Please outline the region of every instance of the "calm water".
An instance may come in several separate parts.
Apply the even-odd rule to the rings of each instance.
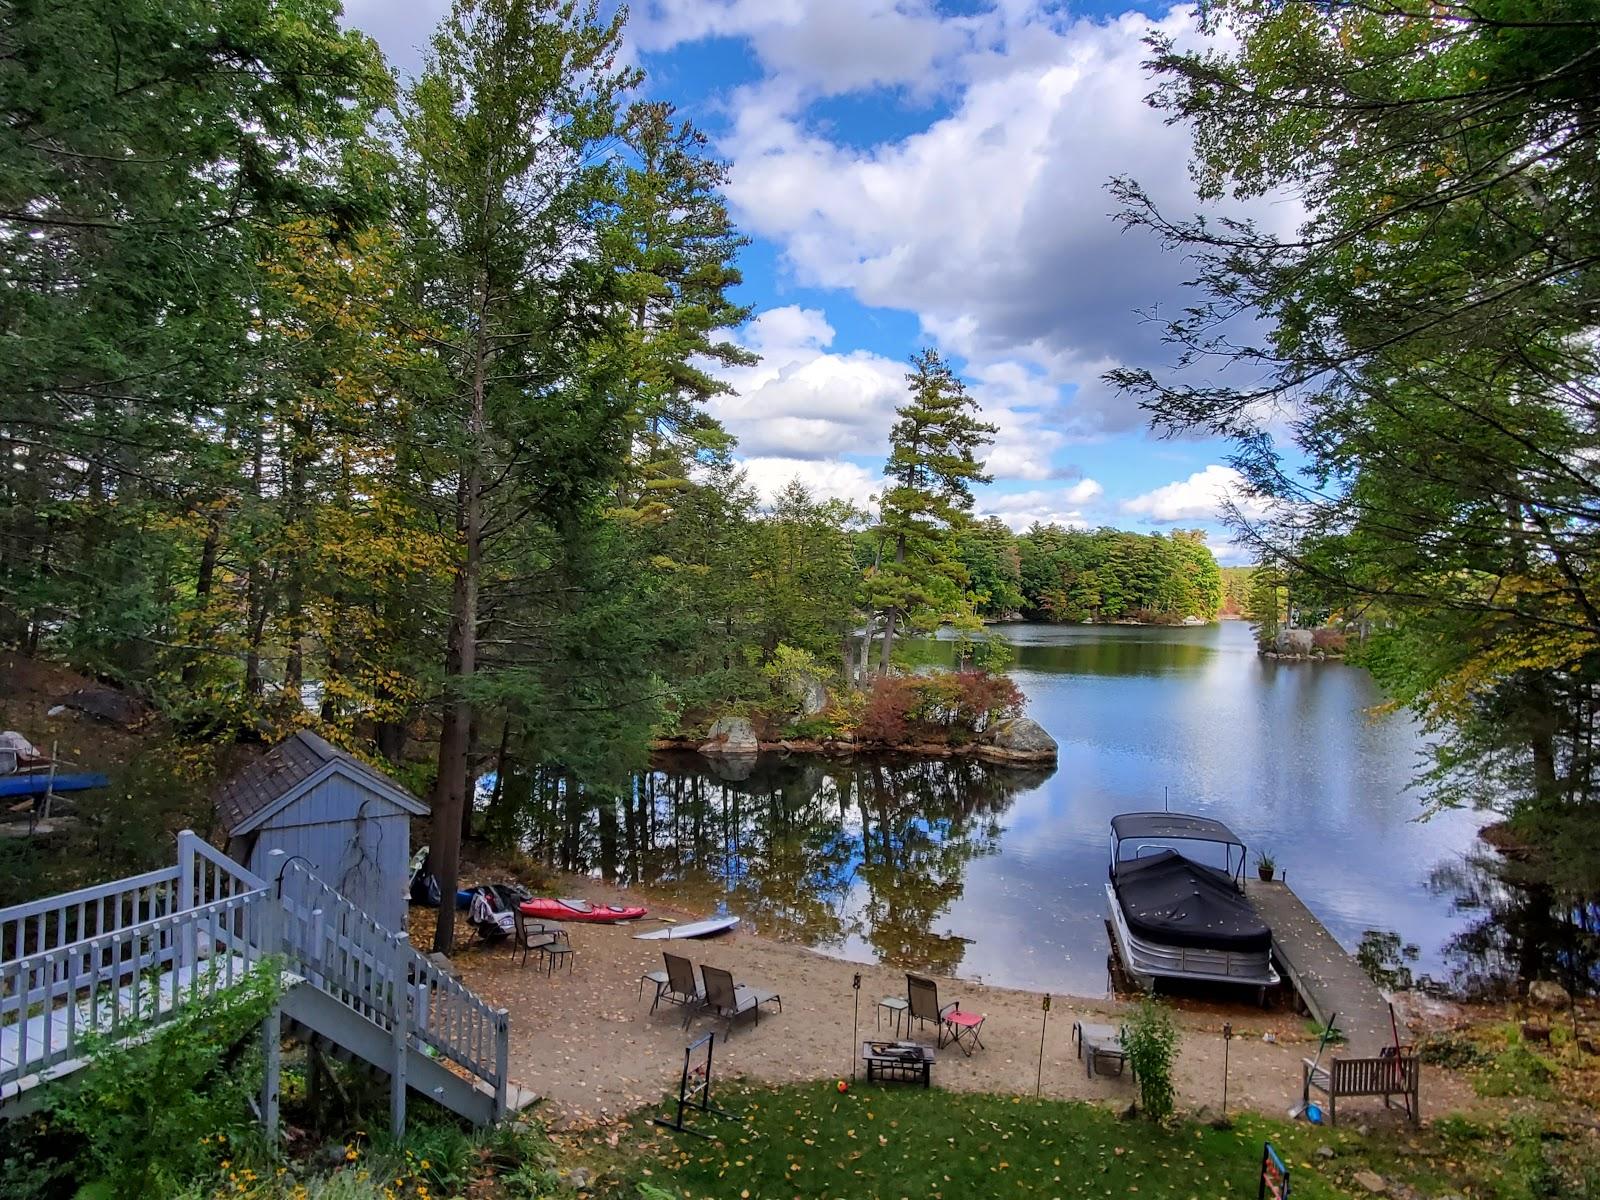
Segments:
[[[1447,979],[1446,941],[1469,920],[1428,879],[1471,849],[1479,819],[1457,812],[1419,822],[1419,798],[1406,788],[1420,761],[1421,740],[1405,717],[1372,715],[1380,698],[1366,673],[1337,664],[1282,664],[1258,659],[1246,625],[1189,628],[1010,626],[1004,631],[1019,653],[1011,674],[1029,698],[1029,711],[1061,744],[1055,771],[1007,769],[966,762],[867,759],[855,762],[765,758],[746,779],[719,778],[696,756],[675,756],[638,780],[632,795],[599,805],[547,781],[531,781],[529,841],[563,866],[672,890],[707,907],[721,899],[765,933],[802,940],[848,959],[886,961],[1019,987],[1095,996],[1106,991],[1105,880],[1109,817],[1126,810],[1170,807],[1224,819],[1252,848],[1270,850],[1293,887],[1347,948],[1355,950],[1370,929],[1416,947],[1411,970]],[[919,651],[932,662],[948,654],[949,644],[927,643]]]

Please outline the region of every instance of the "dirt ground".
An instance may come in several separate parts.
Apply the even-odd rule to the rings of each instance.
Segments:
[[[511,1077],[543,1098],[539,1113],[557,1130],[607,1123],[676,1089],[687,1040],[724,1023],[702,1015],[684,1032],[679,1009],[664,1005],[651,1015],[652,983],[639,984],[644,973],[662,969],[663,942],[634,940],[634,935],[661,927],[650,918],[631,926],[569,925],[575,956],[572,968],[547,977],[531,955],[525,968],[507,947],[467,941],[452,958],[467,984],[512,1014]],[[879,998],[906,994],[904,970],[839,961],[806,948],[736,931],[716,938],[675,943],[674,953],[730,970],[736,980],[781,995],[782,1012],[764,1008],[758,1025],[745,1015],[727,1039],[716,1039],[716,1076],[743,1076],[774,1083],[850,1075],[860,1040],[893,1034],[887,1013],[881,1031],[875,1023]],[[1127,1105],[1135,1095],[1130,1077],[1088,1077],[1070,1039],[1074,1021],[1116,1022],[1125,1005],[1056,995],[1046,1023],[1041,995],[940,978],[938,999],[984,1015],[983,1045],[969,1057],[953,1047],[939,1051],[933,1077],[936,1087],[1032,1095],[1039,1066],[1043,1028],[1043,1094]],[[1182,1036],[1177,1073],[1180,1105],[1190,1110],[1221,1110],[1225,1021],[1236,1031],[1229,1053],[1229,1106],[1281,1116],[1299,1099],[1301,1057],[1314,1055],[1316,1045],[1301,1017],[1240,1006],[1180,1008]],[[1424,1118],[1472,1107],[1472,1089],[1446,1071],[1426,1069],[1422,1097]],[[688,920],[705,916],[590,885],[582,892],[597,902],[645,902],[657,916]],[[1351,1100],[1348,1122],[1398,1121],[1376,1101]],[[432,913],[413,909],[413,938],[422,945],[432,933]],[[853,1035],[853,975],[860,970],[859,1039]],[[932,1044],[932,1028],[915,1036]]]

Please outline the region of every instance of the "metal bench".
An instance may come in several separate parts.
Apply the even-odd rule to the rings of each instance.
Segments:
[[[1335,1124],[1337,1103],[1340,1098],[1382,1096],[1387,1109],[1393,1096],[1402,1097],[1408,1116],[1413,1124],[1420,1124],[1419,1086],[1420,1082],[1420,1060],[1415,1054],[1389,1055],[1368,1058],[1334,1058],[1322,1067],[1309,1059],[1303,1059],[1303,1093],[1308,1097],[1313,1090],[1327,1098],[1330,1124]]]

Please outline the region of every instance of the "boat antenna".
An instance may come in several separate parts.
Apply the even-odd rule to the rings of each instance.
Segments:
[[[1170,813],[1168,797],[1169,790],[1168,786],[1164,785],[1163,792],[1163,796],[1164,812]]]

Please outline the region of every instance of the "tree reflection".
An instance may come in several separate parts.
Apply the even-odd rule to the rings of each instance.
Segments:
[[[1575,995],[1600,991],[1600,908],[1590,899],[1559,895],[1532,865],[1488,851],[1477,851],[1433,869],[1429,885],[1437,892],[1452,896],[1456,911],[1482,914],[1446,944],[1445,953],[1452,966],[1452,989],[1468,996],[1503,996],[1515,993],[1519,981],[1555,979]]]
[[[588,793],[551,768],[508,773],[487,823],[492,836],[517,845],[561,870],[598,875],[608,881],[670,890],[692,904],[725,897],[731,911],[754,922],[765,934],[834,949],[857,937],[883,961],[932,972],[953,973],[965,953],[965,940],[934,931],[963,893],[967,863],[998,850],[1002,817],[1018,794],[1041,785],[1051,770],[1017,770],[974,761],[877,757],[854,760],[763,756],[743,779],[718,778],[698,755],[661,755],[620,797]]]

